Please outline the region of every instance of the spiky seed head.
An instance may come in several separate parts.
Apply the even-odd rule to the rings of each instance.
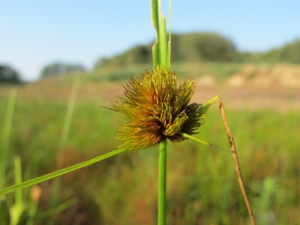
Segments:
[[[186,138],[182,137],[182,132],[190,135],[198,133],[196,131],[204,122],[205,114],[208,109],[201,104],[195,103],[189,104],[195,89],[194,80],[188,79],[177,87],[177,74],[164,67],[158,67],[154,70],[146,70],[137,78],[132,77],[130,81],[125,85],[124,97],[120,97],[112,104],[112,108],[124,115],[127,121],[120,126],[117,133],[117,140],[124,142],[117,148],[123,148],[129,150],[136,150],[150,147],[156,145],[166,138],[174,142],[182,141]]]

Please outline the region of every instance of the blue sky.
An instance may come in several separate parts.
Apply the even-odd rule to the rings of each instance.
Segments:
[[[27,80],[33,80],[38,79],[41,70],[45,65],[57,61],[82,64],[88,69],[92,68],[96,60],[101,57],[109,57],[119,53],[137,44],[145,44],[155,39],[155,33],[150,21],[150,0],[112,0],[108,1],[98,0],[31,0],[27,1],[21,0],[10,0],[8,1],[0,1],[0,64],[8,64],[21,73],[22,77]],[[189,1],[173,0],[172,5],[172,30],[177,33],[196,32],[217,32],[233,40],[238,49],[244,51],[265,51],[294,40],[300,37],[300,0],[223,0],[193,0]],[[167,1],[162,1],[165,16],[167,13]]]

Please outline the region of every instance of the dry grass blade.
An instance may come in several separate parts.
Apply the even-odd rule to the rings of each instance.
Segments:
[[[248,199],[244,185],[244,184],[240,168],[238,157],[234,141],[233,137],[230,130],[225,112],[224,106],[220,96],[219,95],[219,100],[220,102],[219,107],[223,121],[225,128],[228,140],[230,145],[231,151],[233,158],[238,179],[239,185],[245,201],[248,211],[250,217],[253,225],[256,225],[256,222],[252,211],[251,206]]]

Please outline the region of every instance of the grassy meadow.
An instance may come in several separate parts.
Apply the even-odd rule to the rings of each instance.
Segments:
[[[18,93],[12,122],[5,180],[5,187],[14,184],[14,157],[20,155],[22,166],[22,175],[25,180],[54,171],[61,165],[66,167],[116,149],[118,144],[114,139],[116,129],[123,120],[118,113],[99,106],[109,106],[111,100],[122,94],[124,82],[129,76],[139,74],[145,66],[118,71],[108,68],[88,74],[82,75],[68,138],[64,145],[59,145],[70,92],[75,75],[69,75],[44,79],[38,82],[21,86],[0,85],[0,137],[2,137],[5,114],[10,90],[17,89]],[[269,101],[275,102],[271,107],[264,107],[264,102],[254,109],[247,107],[247,101],[238,107],[231,107],[231,98],[226,93],[232,91],[226,82],[234,74],[244,74],[246,81],[250,83],[266,69],[256,65],[255,70],[245,75],[242,64],[214,64],[206,63],[198,68],[193,65],[174,65],[174,69],[180,73],[180,77],[191,76],[196,78],[210,75],[215,79],[214,87],[200,87],[196,95],[207,92],[217,94],[218,88],[225,94],[224,103],[231,130],[234,136],[245,184],[252,207],[259,224],[267,224],[294,225],[299,224],[300,198],[300,137],[300,112],[293,107],[282,110],[282,106],[275,107],[276,97],[269,96]],[[55,194],[54,179],[40,184],[41,195],[37,200],[31,197],[32,188],[24,189],[22,198],[25,209],[29,209],[32,201],[38,203],[33,224],[63,224],[82,225],[103,224],[130,225],[140,224],[151,225],[157,222],[157,168],[158,148],[155,147],[134,152],[127,152],[80,170],[62,176],[58,204],[53,206],[51,200]],[[249,224],[250,220],[238,184],[231,154],[227,152],[209,148],[191,140],[180,143],[168,143],[167,208],[167,223],[172,225],[187,224]],[[199,129],[198,138],[229,149],[226,135],[218,107],[213,107],[207,114],[206,124]],[[15,203],[15,194],[8,194],[2,202],[2,212],[9,210]],[[298,92],[296,88],[276,86],[280,90],[284,89],[290,94],[287,99],[296,98],[292,95]],[[253,89],[252,97],[259,99],[252,84],[234,89],[237,93],[244,88]],[[274,94],[274,88],[268,86],[267,90]],[[270,72],[275,65],[269,65]]]

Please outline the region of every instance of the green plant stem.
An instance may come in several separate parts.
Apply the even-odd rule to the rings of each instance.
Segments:
[[[62,132],[59,145],[61,147],[65,145],[67,141],[69,134],[71,123],[73,115],[76,102],[77,95],[79,87],[80,81],[80,75],[76,76],[78,77],[75,77],[73,82],[71,92],[69,98],[67,109],[63,125]],[[59,166],[61,166],[60,164]]]
[[[0,148],[0,189],[4,187],[5,181],[6,170],[8,159],[7,161],[9,149],[9,138],[12,125],[12,121],[14,112],[15,104],[17,96],[17,91],[15,90],[11,90],[9,95],[8,102],[4,119],[3,131],[2,140],[2,148]],[[4,198],[0,197],[0,224],[5,223],[4,221],[5,215],[4,213],[2,201],[4,201]]]
[[[58,177],[65,174],[79,169],[90,165],[96,163],[105,159],[116,155],[122,153],[126,151],[125,149],[119,149],[112,151],[84,162],[76,164],[72,166],[44,175],[27,181],[23,182],[19,184],[8,187],[1,190],[0,191],[0,196],[13,192],[17,190],[25,188],[42,182],[48,180]]]
[[[63,211],[69,208],[77,203],[79,199],[76,197],[74,197],[61,204],[56,207],[46,211],[47,212],[43,212],[39,213],[36,217],[31,218],[33,222],[33,220],[38,220],[43,219],[50,216],[58,214],[58,213]]]
[[[156,31],[156,41],[152,48],[153,64],[154,70],[158,66],[165,66],[170,68],[171,52],[171,36],[169,36],[169,43],[167,42],[166,25],[166,20],[161,11],[161,0],[151,0],[151,18],[152,24]],[[159,146],[159,163],[158,198],[158,225],[166,225],[166,177],[167,169],[166,171],[167,153],[167,140],[163,140]],[[169,12],[171,5],[171,1],[169,1]]]
[[[22,216],[24,207],[23,203],[22,190],[20,189],[15,191],[15,204],[11,207],[10,211],[10,215],[11,219],[10,225],[15,225],[19,224],[20,221]],[[15,179],[15,183],[16,185],[21,183],[22,181],[21,160],[20,162],[20,156],[16,156],[14,160],[14,165]]]
[[[164,16],[162,15],[161,10],[161,1],[157,0],[151,0],[151,21],[156,31],[156,41],[153,46],[152,49],[153,62],[153,66],[155,69],[158,65],[161,66],[165,66],[170,67],[170,55],[171,51],[168,50],[168,46],[170,49],[170,43],[169,46],[167,42],[166,25],[166,20]]]
[[[158,25],[159,9],[159,5],[158,0],[151,0],[151,20],[152,24],[156,31],[156,40],[152,47],[152,51],[153,67],[155,69],[159,63],[159,59],[158,44]]]
[[[194,140],[198,142],[213,148],[217,148],[216,149],[228,152],[232,152],[231,150],[225,149],[210,143],[199,139],[193,136],[191,136],[185,133],[182,133],[182,136],[189,139]]]
[[[65,152],[63,147],[66,145],[68,138],[72,120],[76,103],[77,95],[80,83],[80,75],[78,75],[74,78],[73,82],[72,87],[69,98],[66,112],[63,124],[62,131],[59,144],[60,152],[60,156],[58,159],[58,165],[57,169],[61,169],[63,164],[64,152]],[[60,195],[61,191],[60,190],[61,183],[60,178],[59,178],[54,181],[53,190],[53,197],[52,195],[50,206],[51,204],[51,208],[55,208],[58,202]],[[48,224],[53,224],[54,222],[54,215],[53,218],[48,220]]]
[[[160,12],[159,18],[159,22],[158,39],[159,47],[158,51],[159,57],[159,65],[164,66],[168,66],[168,48],[166,30],[166,21],[163,15]]]
[[[17,90],[11,90],[8,101],[8,105],[6,111],[4,122],[3,130],[2,143],[2,148],[0,152],[0,188],[3,188],[5,180],[5,175],[7,163],[7,159],[9,148],[9,138],[11,129],[12,121],[14,110],[17,94]]]
[[[165,225],[166,223],[166,180],[167,170],[166,166],[167,158],[167,141],[166,139],[162,141],[161,141],[159,145],[159,174],[158,199],[158,225]]]
[[[22,181],[22,176],[21,163],[20,158],[18,155],[17,158],[16,156],[14,160],[15,176],[15,184],[20,184]],[[20,189],[18,190],[17,190],[15,194],[16,194],[15,197],[15,204],[21,206],[23,205],[22,196],[22,190]]]
[[[169,67],[170,69],[171,63],[171,43],[172,45],[171,38],[171,29],[172,13],[172,0],[169,0],[168,3],[168,18],[169,16],[168,20],[169,26],[168,40],[167,47],[168,51],[167,56],[167,67]]]

